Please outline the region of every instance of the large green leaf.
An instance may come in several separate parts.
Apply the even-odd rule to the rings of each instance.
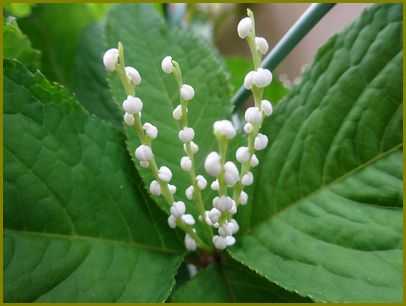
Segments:
[[[311,300],[285,290],[272,283],[240,264],[229,258],[223,257],[220,263],[212,264],[200,272],[193,278],[175,291],[169,300],[172,302],[193,302],[206,303],[210,302],[223,303],[227,303],[236,302],[241,303],[254,302],[258,303],[263,302],[310,302]]]
[[[16,62],[5,61],[5,104],[4,115],[5,163],[4,184],[5,240],[4,250],[5,300],[11,302],[156,302],[166,300],[174,283],[174,276],[183,257],[178,241],[166,224],[164,215],[147,196],[126,152],[122,134],[111,126],[87,114],[66,91],[47,82],[40,73],[33,74]]]
[[[39,67],[40,59],[40,52],[32,48],[31,43],[27,36],[22,33],[14,19],[9,19],[5,24],[3,29],[4,49],[4,58],[13,59],[17,59],[26,64],[29,68],[34,69]]]
[[[188,203],[183,191],[190,183],[189,174],[181,170],[179,164],[180,157],[184,155],[183,146],[177,136],[178,132],[177,124],[172,117],[172,110],[179,102],[178,89],[172,75],[168,75],[162,72],[160,62],[166,55],[170,55],[181,64],[185,83],[192,85],[196,92],[195,98],[190,102],[189,117],[189,122],[196,132],[195,141],[200,147],[197,157],[198,173],[203,173],[203,161],[208,152],[214,149],[215,141],[212,131],[212,125],[215,120],[228,117],[231,112],[230,93],[228,82],[223,66],[214,53],[205,43],[187,32],[168,27],[161,16],[151,6],[143,5],[119,5],[111,10],[107,18],[106,32],[108,47],[115,47],[120,40],[124,45],[125,49],[126,65],[134,66],[138,69],[143,79],[136,93],[144,102],[142,116],[143,122],[151,122],[159,128],[159,134],[152,147],[159,165],[166,165],[172,169],[178,190],[176,197]],[[111,87],[116,101],[120,108],[125,95],[117,79],[113,78]],[[132,157],[138,141],[133,128],[127,129],[128,147]],[[147,185],[153,177],[148,170],[138,167],[140,173]],[[167,206],[159,199],[161,207]],[[206,199],[211,194],[207,190]],[[190,206],[192,212],[195,207]]]
[[[305,73],[303,81],[276,109],[273,118],[264,129],[271,139],[270,147],[261,158],[263,162],[257,180],[254,202],[249,227],[231,252],[232,256],[267,278],[283,287],[319,301],[350,302],[400,302],[402,298],[403,279],[402,248],[403,243],[402,142],[402,42],[401,37],[402,21],[402,5],[380,5],[367,10],[355,23],[344,32],[332,38],[319,52],[311,69]]]
[[[27,17],[19,19],[18,22],[23,32],[28,35],[34,47],[42,51],[42,70],[49,80],[56,81],[72,89],[73,79],[73,73],[74,61],[81,31],[88,25],[98,19],[101,15],[92,8],[83,4],[70,4],[38,4],[32,8],[32,13]]]

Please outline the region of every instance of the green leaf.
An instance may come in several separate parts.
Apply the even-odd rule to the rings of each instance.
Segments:
[[[5,5],[5,8],[6,12],[13,16],[18,17],[25,17],[31,14],[31,12],[33,4],[25,3],[9,3]]]
[[[332,38],[319,52],[312,67],[305,73],[302,84],[294,89],[284,102],[277,107],[272,118],[264,129],[271,139],[269,148],[261,158],[262,162],[257,181],[249,227],[231,251],[232,256],[275,283],[318,301],[339,302],[398,302],[402,300],[403,276],[403,259],[402,122],[402,5],[380,5],[367,10],[355,23],[342,33]]]
[[[147,196],[126,152],[122,133],[100,120],[87,114],[66,91],[47,82],[40,73],[32,74],[19,63],[5,61],[5,101],[4,118],[5,160],[4,186],[5,240],[4,248],[5,302],[160,302],[166,299],[174,284],[174,277],[183,255],[173,231],[167,227],[164,215]]]
[[[87,111],[101,118],[112,122],[118,127],[122,127],[122,114],[113,101],[112,94],[107,81],[107,75],[102,60],[103,54],[106,49],[104,38],[104,23],[94,23],[84,30],[80,40],[76,56],[74,72],[74,91],[78,99]]]
[[[301,297],[296,294],[285,290],[270,282],[232,259],[224,257],[220,263],[213,264],[201,271],[193,278],[188,282],[176,290],[170,298],[171,302],[193,302],[206,303],[210,302],[223,303],[229,303],[233,302],[242,303],[254,302],[258,303],[263,302],[294,302],[299,303],[310,302],[309,299]]]
[[[252,69],[252,63],[248,59],[240,57],[229,57],[225,59],[225,61],[227,67],[230,72],[233,91],[237,91],[242,85],[246,74]],[[273,80],[270,86],[266,87],[264,91],[264,98],[270,100],[274,105],[287,95],[289,91],[279,80],[275,74],[273,76]]]
[[[40,59],[40,52],[32,48],[31,43],[27,36],[22,33],[14,19],[9,19],[5,24],[3,29],[4,49],[4,58],[11,59],[17,59],[26,64],[30,69],[34,69],[39,67]]]
[[[42,70],[48,79],[58,82],[72,89],[73,77],[73,69],[75,56],[81,32],[85,27],[95,21],[98,16],[88,5],[67,3],[68,4],[39,4],[33,7],[31,16],[19,19],[18,22],[22,30],[30,39],[34,47],[42,51]]]
[[[153,150],[159,165],[166,165],[172,169],[177,188],[176,198],[188,203],[184,191],[190,183],[189,174],[180,169],[179,160],[184,154],[183,145],[178,138],[178,131],[177,124],[172,117],[172,111],[179,102],[178,89],[173,76],[163,73],[161,69],[161,61],[167,55],[171,55],[182,67],[184,82],[193,86],[196,93],[195,98],[191,101],[189,111],[189,122],[196,132],[195,141],[200,148],[195,161],[198,166],[197,174],[203,173],[203,162],[208,153],[213,150],[216,144],[212,131],[212,125],[215,120],[228,117],[231,113],[230,92],[226,75],[223,66],[212,49],[206,46],[205,43],[188,32],[168,27],[161,16],[151,6],[143,5],[119,5],[112,9],[107,17],[106,32],[108,47],[115,47],[120,40],[123,44],[125,49],[126,65],[134,66],[140,73],[143,79],[141,85],[136,89],[136,93],[144,102],[142,117],[143,122],[150,122],[158,127],[159,131],[158,137],[153,143]],[[111,84],[115,100],[120,108],[125,95],[120,84],[114,77]],[[129,152],[133,156],[138,143],[135,131],[127,128],[128,146]],[[153,177],[148,170],[141,168],[137,165],[145,184],[149,185]],[[156,199],[165,210],[168,205],[164,203],[162,199]],[[212,196],[212,192],[206,191],[206,199]],[[195,211],[195,207],[189,204],[190,211]]]

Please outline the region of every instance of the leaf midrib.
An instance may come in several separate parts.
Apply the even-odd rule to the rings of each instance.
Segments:
[[[170,254],[175,254],[182,255],[182,252],[173,249],[165,248],[161,248],[149,245],[134,241],[123,241],[110,239],[106,238],[96,237],[84,235],[72,235],[44,232],[32,231],[15,229],[9,228],[5,228],[5,232],[10,232],[40,237],[45,238],[57,239],[74,240],[87,240],[101,242],[111,244],[115,244],[131,248],[143,249],[146,250],[153,251]]]

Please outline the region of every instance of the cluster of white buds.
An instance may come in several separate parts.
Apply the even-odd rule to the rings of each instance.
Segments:
[[[204,243],[199,237],[193,227],[196,223],[194,218],[191,214],[187,214],[184,202],[174,200],[174,195],[176,192],[176,186],[169,184],[173,176],[172,171],[166,166],[157,167],[152,148],[152,141],[158,137],[158,128],[149,122],[142,124],[141,119],[141,114],[143,107],[143,103],[141,99],[135,96],[135,87],[139,85],[142,81],[140,73],[134,68],[129,66],[124,66],[124,53],[122,45],[119,43],[119,49],[112,48],[106,51],[103,57],[103,62],[107,71],[111,72],[116,71],[127,94],[127,96],[122,105],[124,112],[123,120],[126,125],[134,128],[141,143],[136,149],[134,153],[135,158],[139,161],[141,167],[150,168],[154,175],[155,179],[150,183],[149,188],[150,193],[155,196],[162,196],[170,206],[170,215],[168,219],[168,225],[172,228],[179,227],[186,232],[184,244],[187,250],[194,251],[199,246],[204,248]],[[196,144],[192,142],[194,135],[194,130],[185,126],[179,133],[179,137],[188,147],[189,151],[193,154],[197,153],[198,148]],[[183,84],[180,89],[180,94],[183,100],[187,101],[193,98],[194,94],[194,90],[190,85]],[[172,64],[172,59],[168,56],[162,63],[162,68],[166,73],[170,73],[175,69]],[[204,189],[207,183],[203,176],[197,176],[197,188]],[[192,161],[184,159],[182,168],[187,169],[191,167]]]

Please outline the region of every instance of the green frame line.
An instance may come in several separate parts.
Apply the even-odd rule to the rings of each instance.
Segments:
[[[312,4],[288,31],[268,54],[260,65],[263,67],[271,70],[274,70],[296,46],[313,28],[335,5],[335,3],[320,3],[316,4]],[[239,109],[250,95],[251,91],[247,90],[242,85],[232,98],[232,102],[235,108],[235,111]]]

